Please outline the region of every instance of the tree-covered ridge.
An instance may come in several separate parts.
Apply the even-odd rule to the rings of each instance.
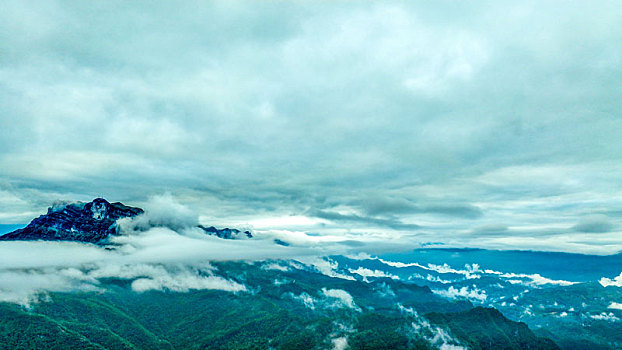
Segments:
[[[430,313],[425,316],[434,324],[449,329],[457,337],[463,340],[470,349],[499,349],[503,348],[524,349],[560,349],[551,339],[536,336],[525,323],[510,321],[497,310],[493,308],[476,307],[472,309],[455,313]]]
[[[2,304],[0,323],[0,342],[7,348],[38,348],[180,349],[323,349],[346,345],[352,349],[433,349],[442,346],[465,346],[483,349],[519,349],[556,348],[552,341],[537,337],[523,324],[510,321],[499,313],[483,309],[488,318],[479,318],[480,308],[476,309],[467,301],[453,301],[439,297],[428,288],[391,279],[381,279],[372,283],[327,276],[318,272],[297,270],[278,271],[265,269],[261,264],[224,263],[215,264],[222,273],[247,285],[252,291],[238,293],[210,290],[196,290],[185,293],[162,291],[133,292],[127,281],[111,279],[106,281],[105,292],[50,293],[48,301],[34,304],[29,309],[10,304]]]

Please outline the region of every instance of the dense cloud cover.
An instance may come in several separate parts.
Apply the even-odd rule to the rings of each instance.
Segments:
[[[89,200],[99,196],[141,207],[151,195],[168,192],[201,214],[200,223],[234,226],[308,239],[302,232],[339,237],[353,237],[500,248],[518,248],[610,253],[622,249],[621,226],[622,120],[620,113],[622,74],[622,18],[616,2],[483,2],[478,4],[447,2],[237,2],[225,1],[176,3],[120,2],[91,3],[6,1],[0,15],[0,224],[26,223],[56,200]]]

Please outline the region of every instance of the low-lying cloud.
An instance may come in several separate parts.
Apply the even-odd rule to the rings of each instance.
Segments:
[[[330,304],[334,307],[344,307],[361,311],[354,302],[353,298],[347,291],[339,289],[330,289],[322,288],[322,292],[325,297],[329,299],[334,299],[334,301]]]
[[[599,280],[599,283],[604,287],[614,286],[615,287],[622,287],[622,272],[621,274],[617,276],[612,279],[604,277]]]
[[[341,309],[350,309],[361,312],[361,310],[355,303],[353,298],[347,291],[339,289],[332,289],[322,288],[320,295],[314,297],[305,292],[298,295],[291,293],[285,294],[289,297],[302,303],[306,307],[312,310]]]
[[[208,261],[252,261],[296,259],[307,265],[299,264],[301,268],[310,269],[333,277],[354,280],[353,276],[338,272],[336,263],[329,259],[322,259],[318,256],[349,253],[353,250],[365,249],[368,243],[364,241],[357,245],[351,245],[352,238],[309,235],[301,232],[262,232],[251,239],[231,240],[210,235],[198,227],[199,216],[167,194],[154,197],[145,207],[145,212],[137,217],[118,219],[119,235],[109,237],[109,245],[105,247],[76,242],[44,241],[12,241],[0,242],[0,277],[0,300],[26,304],[37,301],[47,291],[89,290],[101,288],[101,279],[116,278],[128,280],[135,291],[157,290],[186,291],[196,289],[214,289],[232,292],[245,292],[249,288],[242,283],[222,277],[209,265]],[[345,295],[329,290],[325,297],[333,296],[335,306],[340,303],[349,307],[354,307]],[[272,262],[265,269],[289,269],[293,267]],[[274,241],[287,242],[287,246]],[[358,271],[364,274],[368,271]]]
[[[122,226],[122,230],[126,232],[129,230],[140,230],[145,231],[153,227],[166,227],[172,230],[178,231],[192,227],[196,227],[199,223],[199,219],[198,215],[187,207],[181,204],[169,193],[163,195],[153,196],[144,208],[144,213],[136,217],[122,219],[119,224]]]
[[[0,300],[25,304],[38,301],[45,292],[80,290],[95,290],[101,288],[101,280],[112,278],[129,280],[133,290],[139,292],[150,290],[168,290],[182,292],[195,289],[213,289],[231,292],[245,292],[248,288],[243,284],[218,275],[208,261],[242,260],[253,261],[314,255],[319,253],[310,246],[287,247],[276,244],[271,237],[243,240],[229,240],[206,234],[202,229],[197,228],[198,216],[168,195],[155,197],[142,215],[119,220],[120,235],[110,237],[110,246],[104,248],[95,245],[75,242],[29,241],[14,241],[0,242]]]
[[[593,315],[589,315],[589,317],[595,320],[607,321],[608,322],[616,322],[620,321],[620,317],[615,316],[615,314],[611,312],[607,313],[608,312],[602,312],[599,314]]]
[[[485,302],[487,298],[487,293],[483,290],[481,290],[474,286],[471,288],[464,286],[460,288],[456,288],[451,286],[446,290],[433,290],[433,292],[437,294],[450,299],[463,298],[481,303]]]
[[[355,274],[359,275],[363,277],[364,281],[367,281],[367,277],[386,278],[399,279],[399,277],[386,272],[381,270],[376,270],[378,269],[372,270],[367,268],[361,267],[356,268],[358,269],[348,269],[351,274]]]

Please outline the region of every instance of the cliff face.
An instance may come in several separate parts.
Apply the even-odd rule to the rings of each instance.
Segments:
[[[110,203],[101,197],[87,203],[75,203],[50,207],[47,213],[35,219],[26,227],[0,236],[0,240],[35,240],[58,241],[76,241],[94,243],[102,243],[111,235],[117,234],[117,228],[116,221],[121,218],[135,216],[143,213],[143,209],[126,206],[120,203]]]

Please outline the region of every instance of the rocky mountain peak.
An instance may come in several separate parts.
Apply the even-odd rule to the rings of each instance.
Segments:
[[[132,217],[143,213],[143,209],[126,206],[119,202],[111,203],[102,198],[97,198],[90,202],[61,203],[57,202],[48,209],[47,213],[35,219],[26,227],[1,236],[0,240],[47,240],[76,241],[94,243],[102,243],[111,235],[118,234],[116,220],[126,217]]]
[[[93,243],[103,245],[107,243],[109,236],[119,234],[118,219],[137,216],[145,212],[140,208],[127,206],[119,202],[111,203],[103,198],[97,198],[90,202],[76,202],[72,203],[62,202],[57,202],[47,209],[47,213],[36,218],[26,227],[0,236],[0,241],[13,241],[18,240],[73,241]],[[212,226],[206,227],[199,225],[198,228],[202,229],[205,234],[212,235],[225,239],[241,239],[252,238],[252,234],[248,231],[227,228],[223,229],[218,229]]]

